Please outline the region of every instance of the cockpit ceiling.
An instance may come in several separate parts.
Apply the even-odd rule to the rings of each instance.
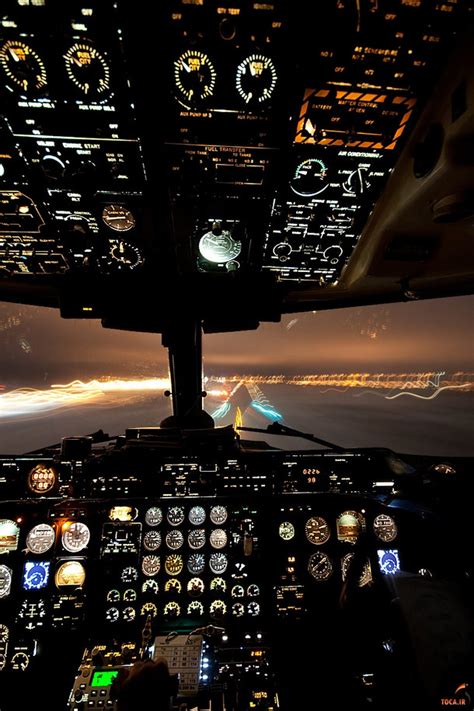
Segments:
[[[236,1],[224,6],[213,0],[175,0],[161,4],[158,20],[148,21],[148,3],[108,0],[5,0],[0,11],[0,299],[58,307],[64,317],[101,318],[105,326],[158,332],[182,314],[202,320],[207,330],[230,330],[251,327],[289,312],[474,292],[474,64],[473,5],[452,0],[441,3],[407,0],[373,1],[327,0],[321,24],[309,23],[305,3]]]

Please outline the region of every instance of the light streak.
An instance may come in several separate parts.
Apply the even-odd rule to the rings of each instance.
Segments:
[[[390,396],[386,396],[386,399],[392,400],[399,397],[404,396],[408,396],[413,397],[424,400],[431,400],[435,398],[443,391],[447,390],[462,389],[469,388],[470,386],[468,383],[463,385],[448,385],[443,387],[439,387],[435,392],[430,395],[426,396],[411,392],[401,392]]]

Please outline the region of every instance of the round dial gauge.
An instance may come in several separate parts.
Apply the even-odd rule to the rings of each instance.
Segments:
[[[49,579],[50,569],[50,561],[45,561],[36,560],[32,561],[26,561],[25,563],[23,575],[23,588],[26,590],[40,589],[46,587]]]
[[[131,566],[127,566],[122,570],[121,577],[122,582],[127,584],[136,582],[138,579],[138,571],[135,567]]]
[[[279,535],[283,540],[287,541],[293,539],[295,535],[295,529],[293,523],[287,522],[282,522],[279,526]]]
[[[166,534],[166,543],[168,547],[173,550],[179,549],[184,543],[184,539],[183,535],[181,531],[177,529],[170,531]]]
[[[290,184],[292,191],[301,197],[312,197],[321,193],[328,188],[329,184],[327,177],[327,167],[320,159],[314,158],[310,158],[300,163],[296,169],[295,174]]]
[[[152,617],[156,617],[158,613],[158,611],[157,607],[154,603],[150,602],[147,602],[142,605],[140,612],[140,615],[144,616],[148,616],[149,615]]]
[[[224,548],[227,544],[227,535],[224,529],[214,529],[210,535],[210,542],[211,546],[215,549],[220,549]]]
[[[157,581],[153,579],[150,579],[143,582],[141,590],[143,594],[144,593],[158,594],[159,590],[159,586]]]
[[[182,556],[178,554],[174,554],[166,557],[165,562],[165,570],[168,575],[174,575],[172,576],[178,575],[182,570],[184,565]]]
[[[344,542],[355,544],[364,526],[364,518],[360,513],[353,511],[346,511],[341,513],[337,519],[337,532],[338,540]]]
[[[63,55],[66,66],[66,70],[68,77],[73,84],[85,97],[92,98],[99,96],[110,89],[110,68],[103,54],[98,51],[95,47],[88,43],[76,43]]]
[[[55,532],[51,525],[45,524],[38,524],[31,529],[27,535],[26,542],[27,549],[32,553],[37,554],[42,554],[48,551],[54,545],[55,537]]]
[[[221,617],[226,614],[227,609],[225,603],[221,600],[214,600],[210,606],[210,612],[211,616],[216,617]]]
[[[257,584],[250,584],[247,589],[247,595],[250,597],[255,597],[259,595],[260,594],[260,590]]]
[[[25,671],[29,665],[30,661],[30,656],[23,652],[16,652],[11,659],[11,666],[15,669],[19,669]]]
[[[246,104],[261,104],[267,101],[271,98],[277,82],[277,75],[275,67],[271,59],[261,54],[252,54],[239,64],[237,68],[236,79],[236,87],[239,94]]]
[[[400,571],[400,562],[398,550],[394,549],[389,550],[378,550],[379,565],[380,569],[383,574],[387,574],[394,575]]]
[[[12,575],[12,570],[5,565],[0,564],[0,599],[8,596],[10,592],[11,587]]]
[[[383,542],[388,543],[394,541],[398,534],[398,530],[395,522],[393,518],[386,514],[378,514],[374,520],[373,525],[374,531],[377,537]]]
[[[158,526],[162,522],[163,518],[162,510],[157,507],[151,507],[146,511],[145,516],[145,522],[148,526],[153,527]]]
[[[129,588],[124,591],[123,596],[123,600],[126,602],[132,602],[136,601],[137,597],[137,593],[135,589]]]
[[[194,600],[189,603],[189,604],[187,608],[187,614],[193,616],[202,616],[204,613],[204,607],[203,605],[200,601]]]
[[[202,52],[193,50],[188,50],[180,56],[178,60],[174,62],[174,75],[178,101],[188,109],[211,97],[214,91],[216,79],[216,72],[212,63],[208,56]]]
[[[177,526],[183,523],[185,516],[184,508],[176,506],[169,509],[167,516],[167,520],[169,524],[173,526]]]
[[[225,572],[228,564],[227,557],[224,553],[212,553],[209,560],[210,569],[215,575]]]
[[[238,257],[241,252],[242,246],[241,242],[233,239],[230,231],[223,229],[209,231],[202,236],[199,242],[199,251],[202,257],[206,260],[213,263],[219,263],[228,262]]]
[[[143,539],[143,545],[146,550],[151,551],[157,550],[161,544],[161,536],[160,532],[155,530],[151,530],[146,533]]]
[[[210,587],[211,591],[215,592],[216,593],[223,593],[226,591],[227,587],[226,581],[221,577],[216,577],[211,580]]]
[[[47,82],[47,78],[45,66],[42,60],[39,56],[30,46],[23,42],[13,40],[9,40],[4,43],[0,49],[0,63],[7,77],[7,85],[16,90],[20,89],[26,94],[36,94],[41,92],[45,89]]]
[[[445,462],[441,462],[430,467],[430,471],[440,474],[448,476],[452,476],[457,473],[456,468],[451,464]]]
[[[131,211],[122,205],[112,204],[104,207],[102,214],[102,219],[107,226],[114,231],[123,232],[129,231],[135,227],[135,219]]]
[[[135,620],[136,616],[136,611],[133,607],[129,606],[125,608],[124,609],[122,615],[124,621],[127,622],[131,622]]]
[[[120,592],[116,589],[112,589],[108,591],[106,598],[107,602],[115,603],[119,602],[121,597]]]
[[[237,617],[241,617],[243,616],[245,612],[245,608],[243,604],[239,602],[233,604],[231,609],[232,613],[233,616]]]
[[[358,586],[362,587],[368,584],[372,581],[372,576],[370,562],[368,559],[364,564],[363,570],[358,582]],[[355,554],[353,553],[347,553],[342,559],[341,563],[342,577],[343,581],[346,580],[349,569],[350,564]]]
[[[4,624],[0,624],[0,643],[4,643],[8,641],[9,637],[9,628],[5,625]]]
[[[160,569],[160,558],[155,555],[145,555],[142,560],[142,571],[145,576],[150,577],[157,575]]]
[[[225,523],[227,519],[228,515],[227,508],[221,505],[213,506],[210,512],[210,516],[211,522],[215,525],[221,525]]]
[[[203,593],[205,588],[204,584],[203,579],[196,577],[190,579],[187,585],[187,589],[188,593],[191,597],[199,597]]]
[[[187,566],[189,572],[194,575],[198,575],[204,571],[205,567],[205,556],[200,553],[195,553],[190,555],[188,559]]]
[[[54,487],[57,478],[56,471],[51,467],[42,464],[38,464],[32,468],[28,475],[28,482],[27,480],[28,487],[33,493],[40,494],[44,494],[50,491]]]
[[[320,581],[327,580],[331,575],[333,571],[333,566],[327,554],[320,552],[316,552],[311,555],[308,562],[308,570],[315,580]]]
[[[201,525],[205,522],[206,516],[205,509],[201,506],[194,506],[190,509],[188,517],[191,524],[197,526]]]
[[[109,252],[111,259],[111,263],[118,268],[128,268],[133,269],[144,262],[139,249],[136,246],[122,240],[111,240]]]
[[[111,622],[116,622],[119,618],[120,614],[118,608],[114,607],[111,607],[106,610],[105,615],[106,621]]]
[[[249,615],[254,617],[259,615],[260,613],[260,605],[257,601],[253,601],[249,603],[248,602],[247,610]]]
[[[177,579],[175,578],[171,578],[166,582],[165,587],[165,592],[177,594],[180,594],[182,590],[182,586],[181,582]]]
[[[309,518],[305,525],[305,534],[308,541],[316,545],[321,545],[328,541],[330,537],[330,529],[325,519],[317,516]]]
[[[90,540],[90,531],[87,525],[81,522],[70,522],[63,525],[62,532],[62,546],[69,552],[76,553],[86,548]]]
[[[167,617],[171,617],[175,618],[179,616],[181,611],[180,605],[175,601],[171,601],[167,603],[166,604],[164,608],[164,615]]]
[[[80,587],[84,584],[86,575],[84,567],[80,561],[72,561],[63,562],[57,570],[55,576],[55,583],[58,588],[74,586],[72,587]]]
[[[240,585],[236,585],[232,587],[231,592],[231,597],[235,598],[239,598],[244,597],[245,593],[245,592],[244,588]]]
[[[205,529],[199,528],[201,529],[195,529],[189,532],[188,537],[188,543],[190,548],[196,550],[200,549],[205,545],[206,539],[205,533]]]

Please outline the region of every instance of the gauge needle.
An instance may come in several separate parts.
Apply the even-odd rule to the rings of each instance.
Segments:
[[[189,66],[183,61],[185,60],[182,60],[182,65],[185,70],[189,73],[191,72],[191,70]]]
[[[253,95],[251,92],[247,95],[246,99],[246,103],[248,103],[251,99]]]
[[[82,65],[80,61],[76,58],[72,56],[69,56],[63,55],[63,58],[72,63],[75,63],[77,66],[82,67]]]
[[[9,52],[11,55],[14,61],[19,62],[20,60],[20,59],[16,53],[15,53],[13,49],[9,48]]]

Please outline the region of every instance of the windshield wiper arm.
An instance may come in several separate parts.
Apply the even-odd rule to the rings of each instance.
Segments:
[[[317,437],[310,433],[305,433],[281,424],[276,421],[268,425],[266,429],[243,427],[237,427],[238,430],[283,436],[299,437],[314,442],[334,451],[339,452],[344,452],[347,450],[340,446]]]

